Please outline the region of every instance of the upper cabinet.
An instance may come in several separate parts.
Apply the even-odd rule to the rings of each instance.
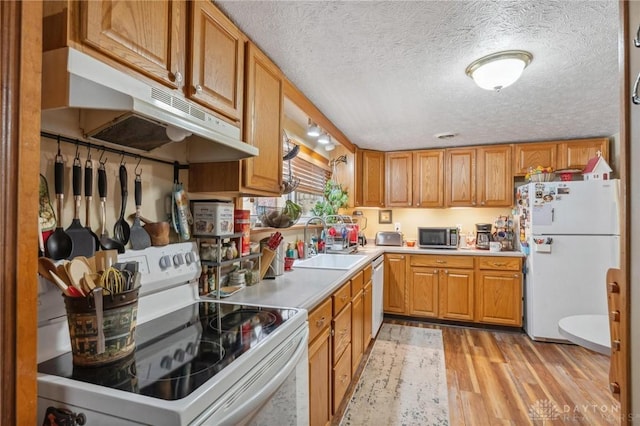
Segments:
[[[447,207],[507,207],[513,204],[513,178],[511,170],[511,145],[490,145],[476,148],[458,148],[446,150],[445,164],[446,178],[445,185],[446,191],[445,198]]]
[[[258,148],[259,156],[243,160],[228,162],[191,164],[189,168],[189,192],[208,192],[265,196],[277,196],[281,194],[282,172],[282,138],[283,94],[283,76],[275,64],[252,43],[248,42],[246,48],[246,57],[244,116],[244,138],[246,142]]]
[[[514,175],[519,176],[523,176],[528,172],[529,168],[534,168],[540,165],[545,167],[550,166],[556,170],[569,169],[577,169],[582,170],[587,164],[589,159],[594,158],[599,150],[603,158],[609,162],[609,138],[593,138],[591,139],[564,140],[562,141],[551,141],[543,143],[523,143],[514,145]]]
[[[246,96],[244,128],[244,135],[246,142],[258,148],[260,152],[258,157],[242,160],[245,165],[244,174],[244,184],[246,188],[276,194],[280,194],[282,179],[282,128],[283,106],[283,77],[280,70],[250,41],[247,46],[247,67],[245,92]]]
[[[585,139],[559,142],[558,147],[558,158],[557,169],[578,169],[582,170],[587,164],[590,159],[596,156],[599,150],[603,158],[607,161],[609,160],[609,138],[595,138],[593,139]]]
[[[412,152],[391,152],[386,154],[386,207],[442,207],[444,203],[444,150],[437,149]]]
[[[191,62],[189,84],[186,89],[187,95],[192,99],[223,114],[236,121],[240,121],[242,117],[244,69],[244,49],[246,38],[211,2],[205,1],[191,2],[191,31],[190,36]]]
[[[171,0],[147,2],[139,1],[102,1],[79,2],[81,21],[79,36],[81,42],[118,61],[158,81],[171,88],[178,88],[183,84],[185,71],[186,2],[177,0]],[[68,31],[73,34],[73,28]]]
[[[356,207],[380,207],[384,206],[385,198],[385,153],[380,151],[358,150],[356,164],[356,199],[355,203]]]

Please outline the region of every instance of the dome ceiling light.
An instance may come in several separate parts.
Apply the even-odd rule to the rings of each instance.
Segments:
[[[312,137],[316,137],[320,136],[321,132],[321,131],[320,127],[309,119],[308,124],[307,135]]]
[[[519,50],[509,50],[495,53],[485,56],[471,63],[466,69],[466,74],[475,81],[478,86],[487,90],[499,91],[517,81],[525,68],[529,65],[533,58],[532,54],[528,52]]]
[[[330,137],[326,132],[322,132],[322,134],[318,137],[317,142],[321,144],[328,144],[331,142],[331,138]]]

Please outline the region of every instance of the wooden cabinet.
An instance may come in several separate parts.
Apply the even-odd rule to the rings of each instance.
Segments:
[[[401,314],[405,313],[405,303],[406,281],[405,277],[406,261],[406,256],[398,254],[385,254],[384,265],[384,283],[383,304],[384,312]]]
[[[478,272],[476,282],[476,321],[478,322],[518,327],[522,325],[522,275],[521,270],[522,260],[518,258],[490,257],[483,257],[478,259]]]
[[[594,138],[592,139],[584,139],[567,141],[563,141],[558,144],[558,152],[557,169],[584,169],[590,159],[596,156],[599,151],[604,159],[608,162],[609,154],[609,138]]]
[[[211,192],[235,195],[279,196],[281,191],[282,173],[282,149],[281,134],[283,110],[283,77],[279,69],[252,43],[248,43],[246,50],[245,94],[243,127],[245,141],[259,149],[259,156],[239,161],[191,164],[189,168],[189,192]]]
[[[540,165],[545,167],[549,166],[555,169],[557,168],[557,144],[552,142],[547,143],[523,143],[514,145],[514,161],[513,174],[516,176],[525,176],[528,172],[529,168],[534,168]]]
[[[511,166],[511,145],[497,145],[475,148],[459,148],[446,150],[445,183],[446,193],[445,200],[448,207],[465,207],[473,206],[492,207],[511,206],[513,202],[513,184]]]
[[[591,138],[589,139],[564,140],[558,141],[550,141],[542,143],[526,143],[514,144],[514,168],[513,172],[515,176],[523,176],[528,172],[529,168],[534,168],[538,166],[549,166],[554,168],[554,170],[571,169],[578,169],[582,170],[586,165],[588,160],[596,156],[599,150],[602,156],[605,160],[609,161],[609,138]]]
[[[435,268],[415,266],[411,266],[407,280],[408,288],[408,314],[413,316],[438,318],[438,304],[439,270]]]
[[[413,189],[412,152],[390,152],[385,154],[385,174],[386,184],[385,188],[386,200],[385,205],[388,207],[408,207],[413,205],[412,197]]]
[[[342,355],[338,359],[333,368],[333,414],[336,413],[342,401],[351,382],[351,369],[350,344],[349,344]]]
[[[332,300],[329,298],[309,313],[308,319],[309,325],[309,366],[309,387],[310,391],[309,412],[310,417],[309,424],[314,426],[318,425],[325,426],[330,424],[332,413],[332,380],[333,370],[331,340]]]
[[[464,321],[473,321],[474,281],[474,258],[469,256],[425,255],[415,255],[410,257],[410,265],[408,282],[409,292],[408,310],[410,315]]]
[[[419,151],[413,153],[413,206],[423,208],[444,207],[444,150],[431,150]]]
[[[333,327],[332,340],[332,356],[333,362],[332,393],[333,397],[332,414],[335,414],[350,383],[352,375],[352,359],[351,342],[352,320],[351,285],[351,281],[350,280],[332,295],[333,312],[332,329]]]
[[[190,56],[191,61],[190,65],[189,82],[186,88],[187,96],[205,106],[213,109],[239,123],[242,118],[244,74],[244,50],[246,38],[234,24],[216,7],[210,1],[196,1],[189,3],[191,7]]]
[[[427,150],[414,152],[392,152],[386,154],[386,207],[442,207],[444,203],[444,150]]]
[[[446,176],[445,183],[445,202],[448,207],[463,207],[476,205],[476,187],[475,183],[476,169],[476,150],[466,148],[446,149],[445,159],[445,172]]]
[[[356,207],[383,207],[385,200],[385,153],[380,151],[358,150],[356,164],[356,181],[355,190],[356,194],[355,201]]]
[[[476,154],[477,162],[476,188],[479,205],[483,207],[508,207],[513,205],[513,188],[514,184],[512,170],[512,149],[510,145],[495,145],[478,148]]]
[[[352,375],[354,375],[362,358],[365,347],[365,333],[364,324],[365,320],[364,289],[364,270],[361,270],[351,278],[351,300],[352,308],[351,313],[352,317],[351,322],[351,351]]]
[[[186,2],[178,0],[150,1],[102,1],[79,2],[81,15],[79,36],[80,42],[93,48],[99,52],[173,89],[179,88],[184,83],[186,51]],[[69,28],[69,33],[74,34],[73,28]]]

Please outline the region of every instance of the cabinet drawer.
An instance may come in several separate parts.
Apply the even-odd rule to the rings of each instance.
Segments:
[[[364,268],[364,277],[363,281],[365,284],[371,280],[372,274],[372,266],[370,265]]]
[[[351,296],[352,298],[362,290],[364,285],[364,271],[359,271],[351,280]]]
[[[334,318],[333,323],[333,359],[337,361],[344,351],[346,347],[350,345],[351,339],[351,302],[342,311],[339,315]]]
[[[333,413],[335,414],[351,382],[351,363],[350,344],[349,346],[342,356],[335,365],[333,369]]]
[[[471,256],[423,255],[416,256],[415,255],[410,257],[410,265],[413,266],[446,267],[465,268],[474,268],[474,258]]]
[[[343,285],[340,289],[333,293],[332,297],[333,301],[333,314],[334,316],[338,314],[346,304],[350,302],[351,298],[351,285],[350,281]]]
[[[479,269],[490,270],[513,271],[520,271],[522,262],[521,258],[490,257],[480,256],[477,259]]]
[[[316,336],[320,334],[322,330],[330,326],[332,315],[332,302],[330,298],[327,298],[322,304],[309,313],[308,317],[309,331],[309,342],[313,342]]]

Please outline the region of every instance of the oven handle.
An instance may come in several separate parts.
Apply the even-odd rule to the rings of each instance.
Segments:
[[[288,362],[260,392],[248,397],[224,418],[223,424],[237,424],[247,420],[247,417],[264,404],[278,389],[286,380],[292,372],[294,372],[303,355],[307,353],[308,331],[308,327],[304,328],[305,337],[299,340],[298,346]]]

